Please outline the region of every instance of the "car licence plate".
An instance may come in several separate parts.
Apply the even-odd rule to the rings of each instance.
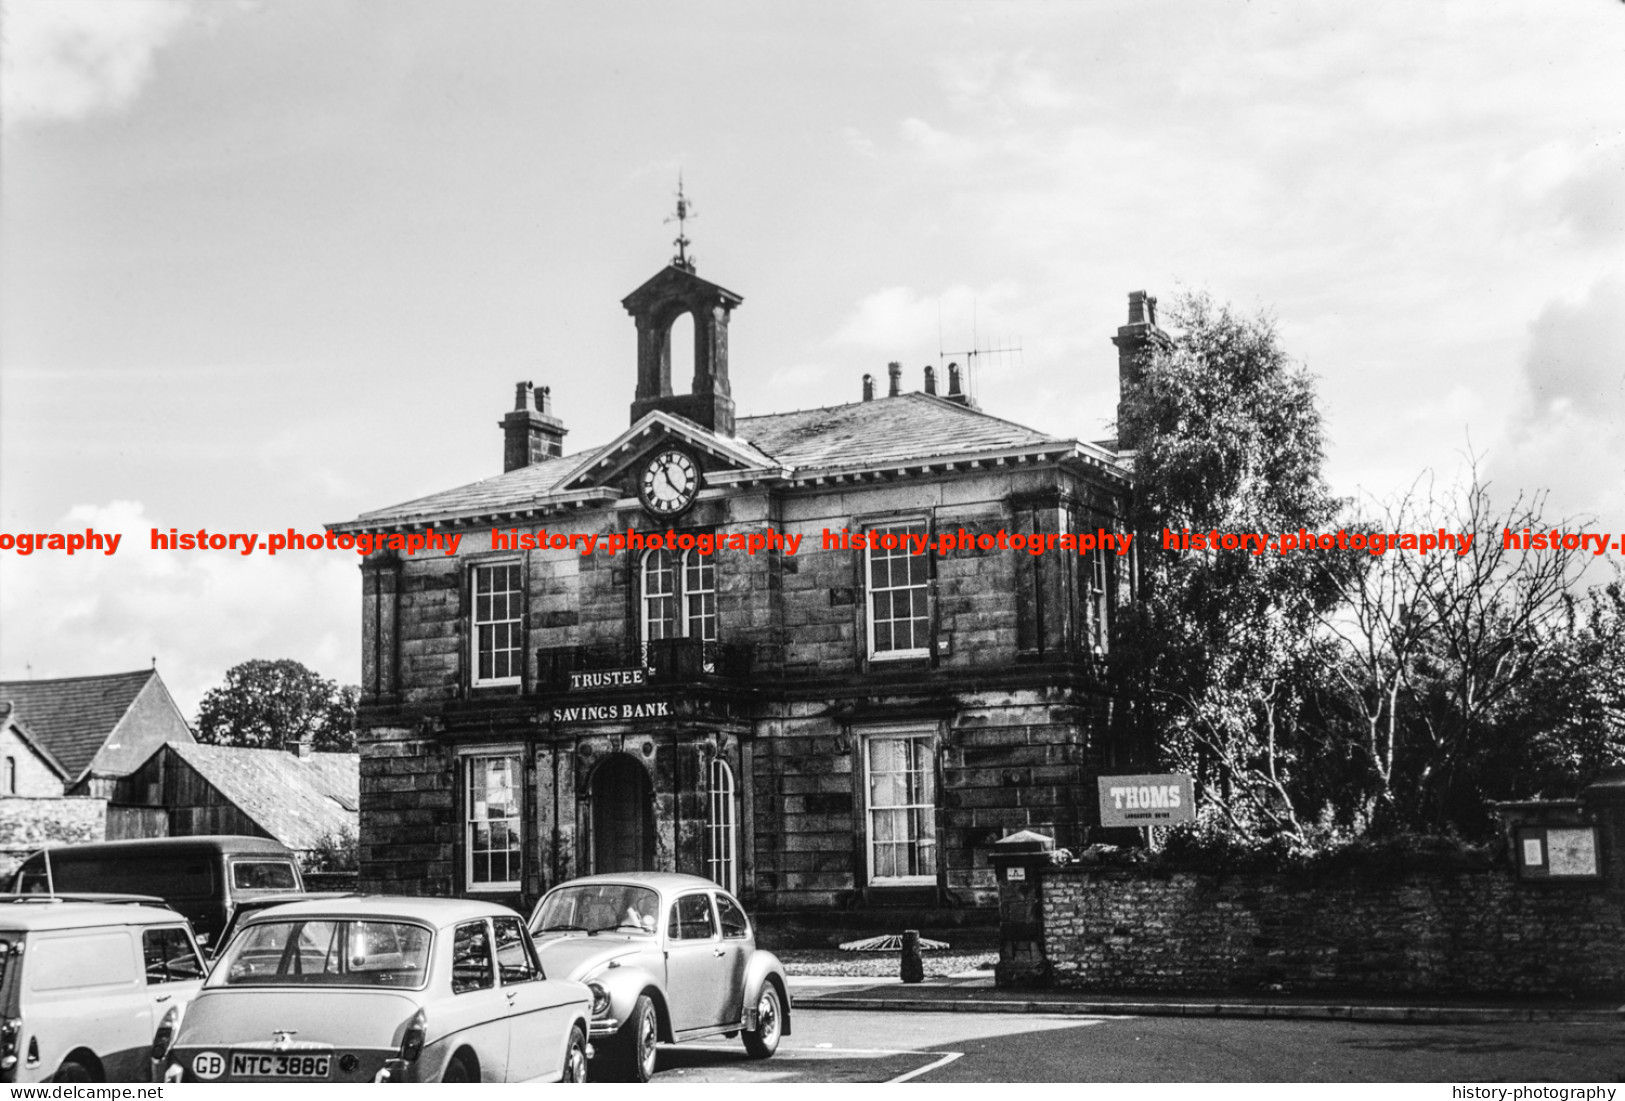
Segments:
[[[309,1079],[330,1077],[331,1054],[298,1054],[233,1052],[231,1059],[231,1074],[233,1078],[255,1077],[260,1078],[300,1078]]]

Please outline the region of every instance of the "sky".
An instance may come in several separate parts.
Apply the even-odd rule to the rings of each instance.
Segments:
[[[1497,493],[1549,490],[1548,516],[1581,518],[1589,530],[1625,532],[1625,8],[1618,0],[1325,4],[1202,2],[566,3],[427,0],[0,0],[0,532],[121,531],[116,556],[0,552],[0,678],[69,676],[157,666],[187,716],[234,663],[291,657],[344,684],[359,680],[360,578],[355,554],[251,555],[150,551],[149,530],[298,531],[502,472],[500,420],[520,379],[549,387],[571,451],[605,442],[626,426],[635,383],[635,329],[618,302],[670,259],[678,172],[699,216],[687,226],[701,275],[744,296],[730,326],[732,390],[741,416],[858,400],[863,376],[900,360],[908,390],[942,354],[981,348],[973,385],[985,411],[1067,438],[1108,438],[1117,397],[1115,334],[1133,289],[1170,299],[1193,290],[1275,318],[1284,347],[1316,376],[1328,431],[1327,474],[1338,493],[1387,500],[1428,475],[1449,482],[1472,454]]]

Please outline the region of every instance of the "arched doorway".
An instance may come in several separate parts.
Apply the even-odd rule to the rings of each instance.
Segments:
[[[600,873],[654,869],[655,835],[652,808],[652,787],[646,770],[637,760],[625,754],[617,753],[606,758],[593,772],[591,784],[593,852],[593,872]]]

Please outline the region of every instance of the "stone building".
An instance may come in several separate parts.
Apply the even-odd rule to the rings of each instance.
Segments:
[[[117,781],[134,770],[158,747],[169,742],[193,743],[195,738],[155,668],[125,673],[0,682],[0,700],[5,703],[1,728],[5,744],[0,793],[41,796],[60,795],[108,797]]]
[[[394,537],[362,565],[361,889],[489,896],[524,905],[556,881],[594,872],[648,867],[703,874],[737,890],[765,923],[889,928],[905,918],[931,927],[992,922],[997,896],[989,845],[1014,830],[1033,828],[1073,845],[1097,822],[1095,776],[1141,763],[1112,736],[1112,705],[1101,676],[1111,616],[1132,591],[1134,550],[1119,545],[1129,470],[1112,446],[1048,436],[982,411],[951,364],[943,387],[927,367],[921,392],[905,392],[895,363],[882,396],[865,376],[862,401],[737,419],[730,389],[727,329],[742,297],[702,278],[680,257],[622,301],[638,332],[629,428],[611,441],[564,455],[565,425],[543,390],[524,382],[503,421],[503,474],[329,526],[341,539]],[[1153,300],[1137,292],[1116,342],[1125,376],[1156,330]],[[689,393],[673,393],[670,344],[673,321],[687,313],[694,321],[694,374]],[[1062,548],[1110,534],[1114,546],[1087,554]],[[1010,546],[1037,533],[1048,539],[1042,555]]]

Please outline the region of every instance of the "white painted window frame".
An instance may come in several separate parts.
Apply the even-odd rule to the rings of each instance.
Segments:
[[[879,552],[888,555],[896,555],[904,559],[917,558],[925,565],[927,575],[919,585],[893,586],[878,590],[874,585],[874,566],[876,547],[870,546],[863,553],[863,586],[865,605],[866,645],[868,659],[873,662],[915,659],[931,656],[933,629],[930,602],[929,554],[914,557],[905,550]],[[876,650],[876,596],[881,592],[891,592],[923,590],[927,600],[925,632],[927,636],[926,645],[902,649]],[[866,523],[863,528],[866,535],[877,535],[902,528],[919,527],[928,538],[931,533],[930,517],[920,515],[887,518]]]
[[[737,893],[738,823],[735,781],[732,768],[723,757],[717,756],[708,763],[707,876],[731,894]]]
[[[459,782],[462,786],[462,844],[465,890],[474,893],[516,891],[521,888],[521,879],[477,882],[474,873],[474,829],[476,822],[508,821],[519,838],[519,876],[523,874],[525,843],[526,800],[524,747],[516,744],[470,747],[458,751]],[[514,814],[500,819],[475,819],[474,784],[475,770],[483,762],[495,759],[510,759],[513,763]]]
[[[470,684],[476,687],[489,687],[521,684],[526,658],[525,631],[525,612],[527,601],[523,561],[518,559],[475,562],[470,569],[469,585],[470,601],[469,617],[470,629]],[[506,593],[517,593],[517,615],[511,607],[509,618],[480,620],[481,577],[484,571],[515,569],[519,572],[518,590],[506,589]],[[517,637],[513,658],[517,671],[507,676],[481,677],[481,627],[511,625]],[[496,650],[493,645],[493,670]]]
[[[937,801],[940,797],[936,765],[936,747],[939,732],[934,725],[909,725],[862,730],[858,739],[863,763],[863,803],[867,881],[870,886],[918,886],[936,884],[940,870],[941,850],[940,839],[937,835]],[[874,741],[894,741],[903,739],[926,742],[929,764],[924,773],[930,777],[932,799],[930,803],[908,803],[880,808],[873,806],[873,788],[870,747]],[[875,816],[877,810],[916,810],[927,809],[935,871],[924,875],[885,876],[876,872],[876,843]],[[917,848],[920,838],[911,836],[910,840]]]

